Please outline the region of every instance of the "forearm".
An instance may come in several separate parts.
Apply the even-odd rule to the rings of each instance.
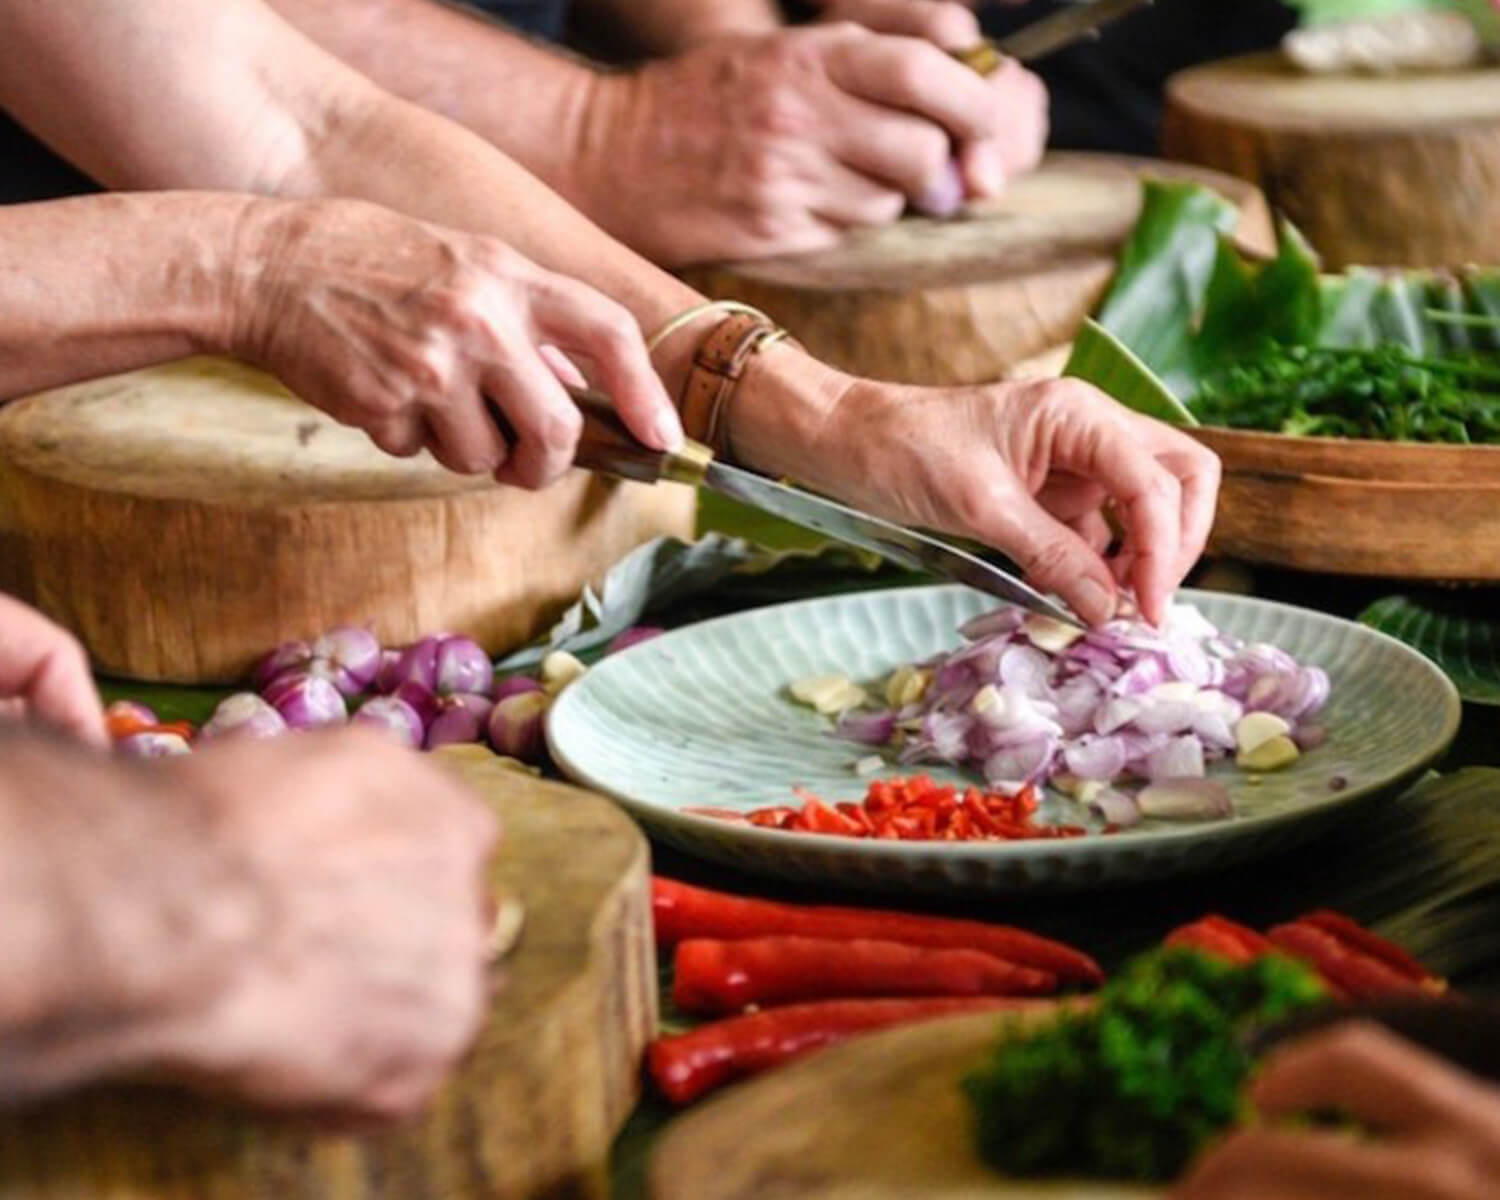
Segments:
[[[497,235],[542,265],[585,281],[628,307],[648,333],[703,299],[698,293],[603,233],[517,165],[489,150],[468,133],[410,106],[393,104],[376,97],[364,120],[341,122],[345,136],[323,148],[315,160],[318,191],[359,196],[448,225]],[[817,435],[848,379],[788,347],[772,347],[740,388],[737,451],[751,464],[817,484],[828,463]],[[696,341],[715,319],[712,315],[672,339],[653,357],[671,393],[676,394],[685,379]],[[369,162],[400,162],[401,171],[369,172]]]
[[[675,54],[716,37],[761,34],[780,28],[783,23],[778,5],[772,0],[584,0],[579,8],[606,16],[628,31],[638,45],[647,52],[659,55]]]
[[[608,86],[598,70],[586,63],[512,33],[469,12],[432,0],[270,0],[272,7],[307,36],[389,92],[462,125],[507,154],[576,204],[581,198],[575,169],[586,152],[608,148],[588,147],[591,109],[601,88]]]
[[[211,194],[161,193],[91,197],[0,209],[0,401],[63,383],[181,357],[219,346],[235,231],[248,202],[240,197]]]
[[[611,239],[521,167],[474,134],[417,106],[395,98],[326,53],[255,0],[229,0],[184,4],[177,0],[76,0],[63,7],[46,0],[17,0],[0,6],[0,101],[78,164],[109,184],[141,188],[189,185],[302,196],[338,195],[368,199],[409,214],[499,238],[540,264],[588,283],[627,307],[648,332],[701,299],[692,289]],[[738,407],[764,417],[765,430],[746,441],[757,448],[751,464],[794,474],[815,484],[816,448],[794,438],[818,424],[841,377],[783,346],[766,356],[775,385],[744,386]],[[669,389],[680,387],[694,342],[691,329],[672,339],[656,362]],[[57,78],[82,81],[70,96],[65,121],[55,96]],[[138,85],[151,72],[171,81],[164,100]]]
[[[35,735],[8,731],[0,750],[0,905],[6,915],[0,966],[0,1103],[17,1103],[103,1077],[173,1066],[202,1010],[212,1007],[227,960],[253,935],[256,910],[236,878],[233,855],[211,855],[215,832],[211,814],[185,796],[161,795],[162,771],[151,786],[147,773]]]

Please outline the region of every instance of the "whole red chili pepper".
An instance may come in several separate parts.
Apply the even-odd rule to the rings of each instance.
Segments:
[[[707,1024],[689,1032],[657,1039],[648,1050],[648,1068],[659,1090],[674,1104],[687,1104],[715,1088],[867,1031],[960,1013],[993,1010],[1026,1010],[1051,1007],[1056,1001],[997,997],[825,1001],[777,1008]]]
[[[1164,940],[1164,945],[1186,947],[1199,950],[1238,965],[1245,965],[1276,949],[1270,941],[1253,929],[1214,914],[1210,914],[1171,932]]]
[[[1279,949],[1313,967],[1339,997],[1360,1000],[1426,993],[1426,989],[1380,960],[1349,946],[1322,930],[1299,922],[1272,927],[1267,936]]]
[[[691,937],[733,940],[786,935],[838,940],[873,939],[916,946],[979,950],[1019,965],[1037,968],[1055,975],[1061,983],[1096,986],[1103,981],[1103,972],[1093,959],[1072,947],[1015,928],[968,920],[834,906],[800,906],[714,892],[658,877],[653,882],[653,908],[657,942],[667,948]]]
[[[1432,972],[1402,947],[1370,931],[1344,915],[1330,910],[1317,910],[1297,918],[1295,923],[1319,929],[1345,945],[1380,961],[1402,975],[1430,991],[1439,992],[1446,990],[1447,982]]]
[[[1057,991],[1057,979],[1051,973],[1011,963],[977,950],[937,949],[873,940],[836,941],[797,937],[772,937],[737,941],[690,939],[677,945],[672,1000],[684,1012],[719,1014],[737,1012],[752,1004],[775,1005],[798,1001],[862,997],[945,996],[1040,996]]]

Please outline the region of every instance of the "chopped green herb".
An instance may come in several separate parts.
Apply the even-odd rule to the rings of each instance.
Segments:
[[[1205,378],[1188,407],[1206,424],[1300,435],[1424,442],[1473,443],[1500,442],[1500,359],[1473,354],[1421,359],[1399,345],[1385,344],[1368,350],[1272,345]]]
[[[1322,985],[1310,969],[1272,955],[1239,967],[1184,949],[1162,949],[1138,958],[1102,990],[1093,1009],[1071,1013],[1023,1038],[1003,1034],[988,1059],[962,1081],[975,1113],[979,1149],[987,1163],[1016,1176],[1068,1174],[1153,1181],[1174,1179],[1203,1145],[1240,1119],[1241,1093],[1252,1064],[1244,1040],[1251,1028],[1328,1000]]]

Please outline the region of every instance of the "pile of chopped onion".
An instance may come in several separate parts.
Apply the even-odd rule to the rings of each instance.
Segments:
[[[1176,820],[1230,815],[1228,788],[1205,777],[1208,765],[1231,756],[1244,771],[1278,770],[1323,740],[1324,731],[1310,720],[1329,699],[1329,678],[1320,667],[1303,665],[1275,646],[1242,642],[1218,630],[1192,606],[1173,606],[1161,630],[1134,619],[1117,619],[1087,633],[1010,607],[982,615],[962,627],[967,645],[919,664],[900,668],[884,681],[885,707],[848,709],[838,718],[840,735],[864,745],[896,749],[901,764],[942,763],[977,770],[991,789],[1014,791],[1030,784],[1053,786],[1088,803],[1105,823],[1123,828],[1147,816]],[[1148,784],[1137,796],[1118,791],[1114,785],[1130,779]],[[831,696],[836,689],[819,679],[813,693]]]

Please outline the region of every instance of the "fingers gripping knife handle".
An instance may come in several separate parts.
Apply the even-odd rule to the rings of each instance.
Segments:
[[[657,451],[642,444],[628,430],[606,397],[594,391],[569,389],[584,416],[584,426],[575,457],[575,466],[640,482],[651,483],[663,480],[694,485],[701,484],[713,455],[709,447],[687,439],[677,452]]]

